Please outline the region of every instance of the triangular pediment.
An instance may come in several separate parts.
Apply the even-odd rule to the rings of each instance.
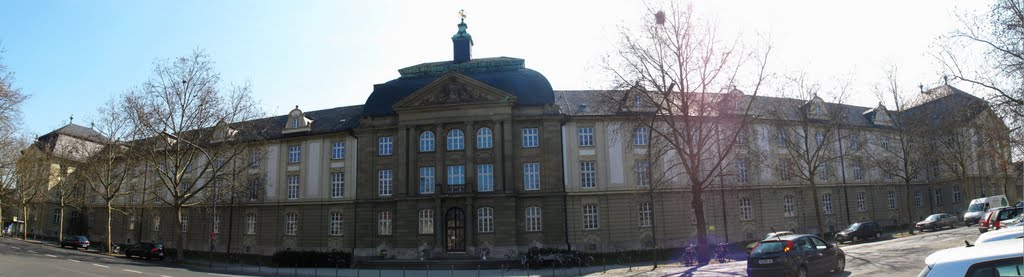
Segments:
[[[517,101],[516,97],[508,93],[462,74],[455,72],[448,72],[394,105],[392,109],[397,110],[442,106],[493,104],[503,104],[512,105]]]

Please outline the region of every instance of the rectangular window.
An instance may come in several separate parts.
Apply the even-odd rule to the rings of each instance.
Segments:
[[[594,230],[598,229],[599,225],[598,209],[597,205],[592,204],[588,204],[583,206],[583,230]]]
[[[524,190],[540,190],[540,163],[523,163],[524,181]]]
[[[788,138],[786,131],[784,129],[780,128],[778,131],[777,140],[777,146],[781,147],[785,147],[787,142]]]
[[[380,137],[379,139],[378,148],[378,155],[381,156],[388,156],[392,155],[393,139],[392,137],[388,136],[384,137]]]
[[[216,234],[220,233],[219,232],[220,222],[220,215],[218,214],[214,214],[213,217],[213,221],[212,232]]]
[[[913,199],[914,203],[913,203],[915,207],[921,207],[922,205],[922,201],[920,191],[914,191],[913,194]]]
[[[480,233],[490,233],[494,231],[494,212],[493,208],[489,207],[482,207],[478,209],[477,219],[478,217],[478,222],[477,226]]]
[[[651,180],[649,172],[650,168],[650,164],[649,160],[643,159],[641,160],[636,160],[634,166],[634,170],[637,180],[637,185],[645,187],[650,185]]]
[[[850,137],[850,149],[855,150],[859,150],[860,148],[860,142],[859,135],[855,134],[852,134]]]
[[[184,213],[182,213],[181,216],[181,232],[183,233],[187,233],[188,231],[188,214]]]
[[[539,128],[522,128],[522,147],[527,148],[534,148],[539,146]]]
[[[889,138],[884,136],[883,136],[879,138],[879,143],[882,149],[889,150]]]
[[[256,151],[252,151],[251,153],[250,162],[250,166],[251,168],[255,168],[259,167],[261,157],[260,152]]]
[[[749,183],[749,172],[747,162],[745,159],[736,159],[736,168],[737,172],[736,177],[736,181],[739,183]]]
[[[856,199],[856,206],[858,210],[859,211],[863,212],[867,210],[866,201],[866,192],[860,191],[862,192],[857,192]]]
[[[332,143],[331,152],[331,159],[336,160],[344,159],[345,153],[345,143],[341,141],[336,141]]]
[[[293,236],[297,234],[298,224],[297,218],[297,214],[293,213],[288,213],[285,217],[286,222],[285,223],[285,235],[289,235]]]
[[[246,234],[249,235],[255,235],[256,233],[256,215],[252,213],[250,213],[246,215]]]
[[[159,216],[155,216],[152,220],[153,221],[152,226],[152,231],[160,231],[160,221],[161,221]]]
[[[787,217],[795,217],[796,215],[796,210],[795,208],[796,204],[795,197],[792,195],[785,195],[784,198],[784,216]]]
[[[935,205],[943,205],[943,200],[942,193],[941,189],[935,189],[934,192],[934,199]]]
[[[542,230],[541,215],[542,212],[540,207],[534,206],[526,207],[525,214],[526,231],[531,232],[540,231]]]
[[[780,159],[779,164],[779,169],[778,167],[779,173],[779,179],[782,181],[790,181],[792,178],[792,164],[789,160],[785,159]]]
[[[255,201],[258,199],[258,195],[260,190],[259,183],[259,179],[255,178],[254,178],[250,180],[249,185],[249,200],[251,201]]]
[[[478,188],[476,189],[480,192],[490,192],[494,190],[494,177],[493,164],[477,164],[477,182]]]
[[[55,208],[54,211],[53,220],[53,224],[60,224],[60,210],[59,208]]]
[[[646,145],[648,144],[649,136],[649,131],[647,127],[639,127],[634,130],[633,137],[633,144],[636,145]]]
[[[823,213],[826,214],[832,214],[833,212],[832,200],[832,196],[830,193],[826,193],[822,195],[823,209]]]
[[[857,181],[863,180],[863,173],[862,164],[860,160],[853,160],[852,163],[853,176],[855,180],[859,180]]]
[[[288,175],[287,178],[288,191],[287,196],[288,194],[288,199],[298,199],[299,197],[299,176],[297,175]]]
[[[383,170],[378,170],[378,196],[391,196],[393,191],[392,188],[392,170],[388,169]]]
[[[392,235],[392,220],[390,211],[382,211],[378,213],[378,235]]]
[[[580,163],[580,168],[581,188],[596,188],[596,178],[595,161],[585,161]]]
[[[435,189],[435,167],[419,167],[419,190],[420,194],[430,194],[434,193]]]
[[[829,179],[829,169],[828,165],[823,164],[818,166],[818,170],[817,174],[818,176],[818,180],[823,181],[828,181]]]
[[[330,213],[329,226],[329,236],[341,236],[342,232],[343,222],[342,215],[339,211]]]
[[[751,200],[747,197],[743,197],[739,199],[740,217],[741,220],[751,220],[753,215],[752,211],[752,207]]]
[[[128,228],[129,230],[133,230],[135,229],[135,225],[136,217],[133,215],[128,218]]]
[[[583,127],[578,129],[579,146],[594,146],[594,128],[590,127]]]
[[[461,165],[455,166],[447,166],[447,184],[452,185],[460,185],[465,184],[465,166]]]
[[[434,224],[433,209],[423,209],[419,211],[418,219],[419,225],[418,231],[419,229],[419,234],[434,234]]]
[[[299,163],[301,159],[301,146],[295,145],[291,145],[293,146],[289,146],[288,163]]]
[[[960,203],[961,199],[961,193],[960,188],[958,185],[954,185],[952,188],[953,194],[953,203]]]
[[[331,198],[340,198],[344,196],[344,181],[345,173],[331,173],[330,179],[331,183]]]
[[[651,209],[650,202],[641,202],[638,207],[639,211],[639,227],[651,227],[652,213]]]
[[[891,209],[896,209],[896,195],[894,190],[889,190],[888,193],[888,208]]]

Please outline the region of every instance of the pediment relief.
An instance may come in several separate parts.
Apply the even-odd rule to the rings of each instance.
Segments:
[[[397,103],[393,108],[397,110],[425,107],[470,104],[501,103],[506,103],[511,104],[515,103],[516,97],[483,83],[458,73],[449,73],[439,78]]]

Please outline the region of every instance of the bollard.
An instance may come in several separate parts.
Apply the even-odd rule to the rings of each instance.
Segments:
[[[318,276],[318,268],[319,268],[317,263],[314,263],[314,276]]]
[[[451,265],[449,277],[453,277],[454,275],[454,265]]]
[[[480,265],[477,265],[477,269],[476,276],[479,277],[480,275]]]
[[[407,266],[403,265],[402,272],[402,276],[405,277],[406,275],[406,267]]]

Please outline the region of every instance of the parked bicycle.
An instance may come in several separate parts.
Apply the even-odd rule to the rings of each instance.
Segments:
[[[684,246],[684,250],[682,254],[682,261],[684,265],[689,266],[698,264],[697,249],[696,245],[690,244]]]
[[[715,255],[714,259],[719,263],[724,263],[727,261],[728,247],[728,243],[717,243],[716,246],[715,251]]]

